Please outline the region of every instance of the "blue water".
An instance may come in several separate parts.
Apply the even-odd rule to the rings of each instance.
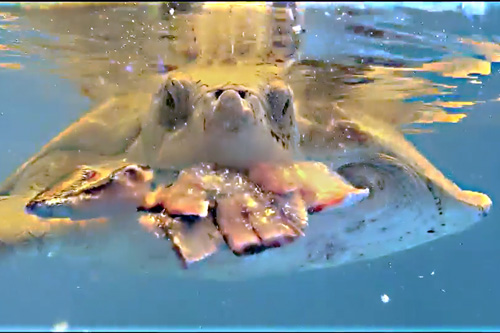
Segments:
[[[500,327],[500,293],[498,259],[500,251],[498,214],[495,206],[485,220],[463,233],[380,259],[337,268],[236,282],[197,281],[150,276],[82,262],[71,264],[52,258],[24,258],[12,257],[0,262],[0,329],[14,328],[21,329],[33,328],[48,329],[58,322],[66,321],[71,329],[102,329],[109,327],[124,329],[180,328],[211,329],[215,327],[232,328],[331,329],[476,329]],[[35,55],[12,56],[3,54],[0,62],[18,62],[25,66],[23,70],[0,69],[0,180],[4,178],[86,110],[90,104],[89,99],[81,96],[76,83],[44,70],[54,64]],[[500,95],[500,65],[493,63],[491,75],[480,78],[481,85],[468,84],[465,80],[439,77],[440,83],[458,86],[454,93],[462,99],[487,101],[459,111],[467,113],[467,117],[457,124],[432,124],[433,132],[409,136],[423,154],[450,178],[466,188],[487,193],[495,204],[500,194],[498,178],[500,167],[497,143],[500,139],[500,115],[497,102],[490,102]],[[494,40],[498,31],[493,22],[500,20],[499,10],[491,7],[481,16],[469,16],[456,12],[426,12],[415,9],[408,10],[404,14],[426,23],[424,31],[446,30],[448,35],[473,36]],[[324,41],[331,36],[324,26],[328,23],[317,22],[317,26],[307,26]],[[13,43],[18,32],[0,29],[0,44]],[[311,56],[330,52],[314,44],[307,51]],[[423,48],[423,55],[412,49],[414,59],[436,56],[428,49]],[[388,303],[382,302],[381,295],[388,295]]]

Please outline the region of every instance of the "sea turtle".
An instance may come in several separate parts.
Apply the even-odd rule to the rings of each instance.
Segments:
[[[368,115],[361,110],[345,112],[340,105],[323,105],[322,120],[309,116],[318,114],[313,102],[296,99],[286,80],[289,72],[301,68],[300,64],[289,66],[235,60],[234,53],[214,63],[210,53],[193,64],[161,77],[155,76],[150,80],[162,81],[161,89],[155,94],[132,92],[111,98],[87,114],[50,142],[37,154],[19,168],[0,188],[0,194],[4,195],[0,202],[0,240],[10,249],[35,239],[37,244],[56,244],[60,249],[59,254],[73,256],[78,253],[114,263],[120,262],[153,270],[216,278],[238,278],[302,269],[335,266],[363,259],[374,258],[410,248],[446,235],[461,231],[478,221],[489,211],[491,200],[484,194],[462,190],[449,180],[426,159],[393,127]],[[43,190],[49,189],[82,165],[90,165],[90,173],[96,165],[105,164],[108,173],[120,169],[123,163],[145,165],[155,170],[155,178],[168,179],[177,171],[199,163],[215,163],[225,167],[242,169],[261,162],[270,164],[289,163],[308,160],[321,161],[356,187],[370,189],[370,196],[353,206],[343,207],[313,216],[304,235],[291,244],[243,258],[236,257],[229,251],[222,251],[200,262],[196,269],[180,270],[165,241],[153,238],[138,225],[133,212],[124,210],[125,215],[118,214],[108,223],[81,221],[75,223],[64,219],[38,219],[23,212],[27,202]],[[210,40],[197,45],[217,45],[210,35]],[[39,250],[56,252],[51,245]],[[241,54],[252,54],[247,50],[242,50]],[[252,13],[245,9],[246,18]],[[233,31],[230,36],[240,36]],[[224,24],[220,19],[215,23]]]

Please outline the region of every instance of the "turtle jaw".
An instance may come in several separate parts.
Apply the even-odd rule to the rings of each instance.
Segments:
[[[32,200],[25,206],[26,213],[30,214],[35,215],[41,218],[65,218],[69,216],[73,216],[74,214],[71,205],[67,205],[58,203],[50,203],[46,201],[36,201]]]
[[[112,172],[100,174],[102,178],[92,182],[85,180],[73,175],[69,179],[76,178],[76,180],[64,182],[54,188],[40,193],[27,203],[25,207],[26,212],[44,218],[69,218],[75,220],[91,219],[97,217],[135,213],[137,207],[142,205],[145,198],[151,187],[151,182],[153,177],[152,172],[148,167],[129,165]]]
[[[69,218],[73,220],[82,220],[95,218],[105,216],[113,216],[123,214],[130,214],[135,212],[137,207],[141,205],[145,197],[147,192],[146,188],[137,190],[124,187],[120,184],[111,182],[95,188],[88,188],[79,192],[75,192],[58,197],[43,199],[35,198],[26,205],[26,212],[44,218]]]
[[[110,182],[94,187],[89,187],[76,191],[69,191],[61,193],[59,195],[44,191],[28,202],[25,208],[27,213],[43,218],[68,218],[76,220],[87,219],[99,216],[106,211],[106,207],[111,210],[112,205],[105,205],[110,201],[108,197],[110,192],[114,192],[112,188],[112,183]]]

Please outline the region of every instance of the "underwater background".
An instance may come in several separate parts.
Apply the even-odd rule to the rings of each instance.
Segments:
[[[300,56],[348,63],[362,59],[393,71],[386,76],[389,97],[422,102],[426,105],[407,129],[407,136],[430,161],[448,177],[462,187],[487,193],[494,202],[489,217],[464,232],[379,259],[335,268],[231,282],[180,279],[119,270],[94,263],[61,261],[57,258],[10,256],[0,261],[0,329],[98,330],[107,328],[122,329],[285,329],[454,329],[492,329],[500,327],[500,293],[498,255],[500,251],[498,215],[496,205],[499,191],[500,93],[500,6],[496,3],[451,3],[438,3],[298,3],[305,33],[301,37]],[[98,76],[90,68],[102,71],[102,59],[91,55],[101,52],[99,41],[84,40],[85,33],[78,31],[65,32],[63,26],[71,21],[72,11],[59,26],[49,24],[52,9],[0,5],[0,179],[4,179],[46,143],[93,106],[92,99],[98,100],[115,91],[82,90]],[[445,87],[446,93],[420,94],[407,93],[398,79],[398,67],[419,69],[405,72],[408,79],[421,79]],[[158,14],[159,4],[112,6],[116,16],[130,22],[130,14],[149,19]],[[108,64],[117,83],[134,74],[124,65]],[[65,9],[69,11],[83,10],[77,15],[95,15],[102,7],[87,9]],[[133,45],[118,48],[118,53],[132,54]],[[155,65],[169,62],[162,55]],[[108,40],[119,39],[119,35],[109,35]],[[383,32],[383,39],[373,36]]]

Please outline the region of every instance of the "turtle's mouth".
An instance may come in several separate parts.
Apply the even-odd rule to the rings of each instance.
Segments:
[[[28,203],[25,208],[27,213],[36,215],[42,218],[75,218],[79,215],[79,211],[86,211],[89,204],[103,202],[105,201],[106,193],[110,188],[112,181],[94,186],[85,188],[78,191],[72,191],[69,193],[63,193],[56,195],[46,192],[41,193],[31,200]]]
[[[26,212],[30,214],[35,215],[42,218],[65,218],[74,215],[73,210],[70,205],[61,202],[48,204],[44,202],[36,201],[30,201],[26,206]]]
[[[92,218],[110,214],[122,213],[131,213],[129,207],[142,202],[146,194],[150,189],[152,178],[152,172],[148,166],[128,165],[111,171],[107,170],[101,171],[95,168],[85,168],[76,172],[65,181],[40,193],[30,200],[25,207],[26,212],[44,218],[68,218],[76,220]]]

